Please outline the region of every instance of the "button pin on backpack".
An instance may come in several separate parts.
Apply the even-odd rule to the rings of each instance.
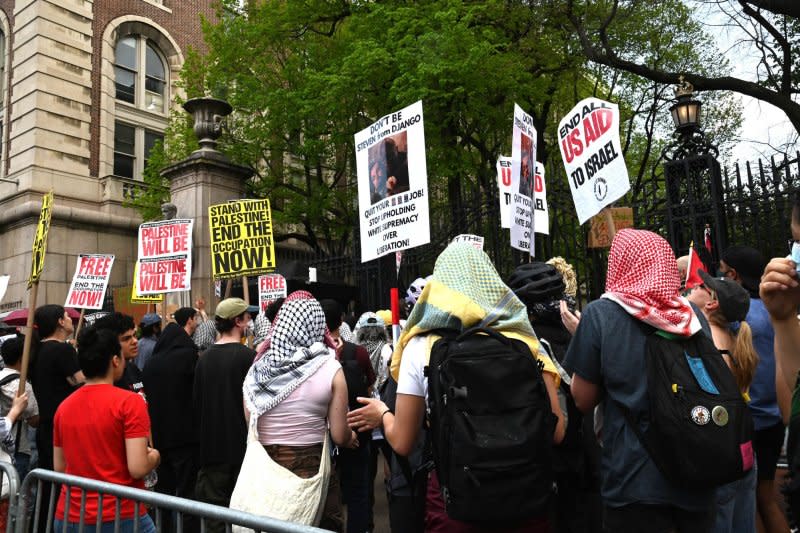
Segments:
[[[698,425],[703,426],[707,424],[711,421],[711,414],[707,408],[699,405],[692,408],[691,413],[691,418],[694,423]]]
[[[719,405],[712,408],[712,420],[716,425],[721,427],[727,424],[729,420],[729,416],[728,412],[725,407]]]

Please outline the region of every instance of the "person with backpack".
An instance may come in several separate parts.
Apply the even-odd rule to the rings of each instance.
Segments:
[[[11,440],[8,444],[13,443],[13,448],[7,451],[14,459],[14,465],[20,480],[23,480],[29,471],[31,454],[31,444],[29,440],[28,427],[39,427],[39,413],[35,395],[31,384],[26,381],[24,391],[28,398],[28,404],[16,425],[11,432]],[[4,342],[0,348],[5,366],[0,372],[0,413],[7,415],[12,409],[18,392],[24,342],[24,336],[20,334]]]
[[[370,484],[369,471],[371,440],[371,434],[358,434],[359,442],[357,447],[339,450],[336,466],[341,486],[342,499],[347,508],[347,533],[362,533],[368,530],[370,509],[369,500],[369,491],[373,490]],[[342,308],[336,300],[324,299],[320,303],[324,312],[326,324],[333,341],[337,346],[336,355],[341,365],[347,385],[348,393],[348,405],[350,410],[358,408],[357,396],[369,396],[376,378],[368,351],[363,347],[342,339],[339,330],[342,323]]]
[[[737,283],[727,278],[715,278],[700,269],[699,273],[703,284],[691,291],[687,298],[699,308],[708,321],[711,329],[713,341],[735,378],[742,395],[747,395],[755,374],[758,361],[758,355],[753,344],[751,328],[745,320],[750,306],[750,297],[747,291]],[[716,514],[711,533],[756,533],[756,470],[754,467],[744,478],[716,488]]]
[[[679,293],[680,283],[677,266],[669,244],[660,236],[645,230],[622,229],[615,235],[609,254],[606,293],[585,308],[565,358],[565,368],[572,373],[571,391],[577,406],[586,414],[603,399],[603,445],[601,493],[604,504],[604,529],[609,532],[706,533],[713,523],[715,486],[744,477],[753,467],[752,422],[736,382],[711,341],[708,326]]]
[[[599,466],[600,448],[594,433],[592,417],[584,417],[575,404],[569,388],[572,379],[564,372],[558,391],[562,411],[566,414],[566,430],[564,440],[554,448],[553,468],[556,487],[551,524],[553,531],[560,533],[584,533],[601,531],[602,506],[599,491]],[[554,265],[539,262],[533,262],[518,266],[508,280],[508,285],[526,306],[529,320],[541,343],[555,363],[562,363],[572,336],[562,322],[560,304],[564,301],[570,310],[575,310],[575,299],[566,293],[566,284],[561,274]]]
[[[552,490],[552,475],[549,471],[553,444],[563,440],[564,426],[556,392],[559,376],[550,358],[543,352],[527,318],[524,304],[505,285],[486,254],[466,243],[451,243],[437,258],[432,278],[425,287],[409,317],[392,358],[391,370],[398,383],[395,412],[378,399],[362,397],[357,400],[365,406],[348,414],[349,425],[363,432],[381,426],[390,445],[400,456],[411,453],[422,428],[428,402],[430,409],[430,435],[435,471],[429,476],[426,504],[426,532],[548,531],[547,508]]]

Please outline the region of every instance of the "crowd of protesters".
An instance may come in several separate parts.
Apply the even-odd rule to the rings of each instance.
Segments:
[[[666,240],[646,230],[619,230],[610,248],[605,294],[578,310],[576,272],[561,258],[523,264],[503,277],[484,253],[467,244],[453,243],[440,254],[432,274],[408,285],[400,337],[393,337],[390,312],[376,309],[356,317],[346,315],[340,303],[298,290],[260,310],[237,298],[223,299],[209,319],[204,302],[175,310],[168,319],[150,312],[138,323],[123,313],[109,313],[83,327],[75,340],[73,321],[61,305],[48,304],[35,309],[30,379],[18,396],[24,338],[21,333],[6,337],[0,348],[5,367],[0,372],[0,436],[3,454],[23,478],[33,466],[229,507],[240,475],[250,432],[274,462],[301,479],[327,473],[315,523],[322,528],[350,533],[376,531],[374,486],[377,475],[384,479],[391,532],[443,531],[608,532],[788,532],[800,489],[800,400],[791,401],[800,367],[800,280],[800,204],[795,203],[790,227],[798,256],[767,261],[753,248],[742,244],[722,251],[719,264],[699,274],[701,282],[689,289],[683,286],[692,262],[675,256]],[[545,460],[552,475],[547,506],[515,523],[474,523],[449,516],[455,483],[439,471],[430,444],[431,404],[428,361],[434,346],[447,329],[463,332],[484,325],[525,347],[541,372],[552,451]],[[752,418],[752,450],[742,448],[742,476],[719,486],[680,487],[665,473],[641,435],[649,423],[648,359],[653,335],[670,340],[704,339],[724,363]],[[79,521],[113,531],[114,505],[98,506],[97,495],[60,490],[55,509],[55,527],[75,531]],[[776,470],[790,422],[799,426],[789,432],[788,512],[777,504]],[[135,516],[142,531],[156,531],[147,508],[125,500],[121,506],[121,531],[132,531]],[[199,531],[199,524],[189,515],[183,521],[184,531]],[[177,525],[167,512],[161,527],[173,532]],[[691,415],[697,425],[708,424],[701,410]],[[224,525],[211,521],[206,531],[224,531]],[[39,496],[47,503],[49,490],[45,483]],[[283,506],[311,505],[303,501],[288,501]],[[468,426],[480,423],[465,416]]]

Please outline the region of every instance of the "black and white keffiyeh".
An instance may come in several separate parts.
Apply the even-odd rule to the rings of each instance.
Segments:
[[[246,405],[252,416],[260,416],[277,405],[291,394],[301,384],[312,375],[326,362],[335,356],[335,352],[324,344],[326,326],[324,313],[318,301],[312,298],[305,298],[285,301],[276,318],[272,332],[269,350],[252,365],[244,381],[243,392]]]

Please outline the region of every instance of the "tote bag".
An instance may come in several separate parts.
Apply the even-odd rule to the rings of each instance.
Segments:
[[[310,478],[302,478],[277,463],[272,459],[258,440],[256,425],[258,417],[251,417],[245,456],[231,499],[230,508],[303,525],[318,525],[321,519],[329,482],[331,463],[329,438],[326,434],[318,473]],[[244,533],[250,529],[233,526],[233,532]]]

